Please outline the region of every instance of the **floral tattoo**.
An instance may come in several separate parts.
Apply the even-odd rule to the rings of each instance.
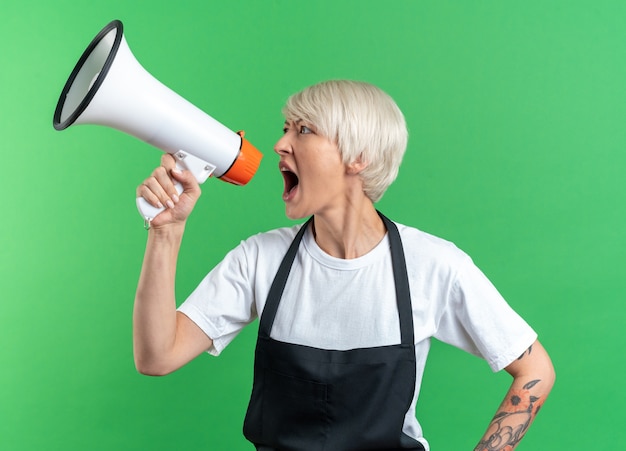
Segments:
[[[539,411],[544,401],[538,397],[531,394],[531,389],[541,381],[537,379],[525,384],[521,389],[511,390],[497,413],[490,424],[484,439],[476,446],[475,451],[512,451],[519,443],[528,429],[532,421]],[[531,346],[519,359],[532,352]]]

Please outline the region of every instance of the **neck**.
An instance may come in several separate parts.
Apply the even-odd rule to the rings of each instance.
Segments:
[[[313,231],[316,242],[324,252],[334,257],[345,259],[353,259],[366,254],[379,244],[386,234],[385,226],[371,201],[367,200],[358,205],[353,204],[345,209],[315,214],[313,226]]]

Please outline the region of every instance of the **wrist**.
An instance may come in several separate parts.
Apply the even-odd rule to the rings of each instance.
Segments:
[[[160,242],[180,242],[184,233],[185,227],[185,222],[180,223],[173,223],[162,225],[155,226],[151,225],[148,230],[148,236],[150,240]]]

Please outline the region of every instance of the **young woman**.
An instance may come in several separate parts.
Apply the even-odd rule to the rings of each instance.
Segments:
[[[513,376],[512,385],[499,409],[475,450],[512,450],[518,445],[555,382],[552,363],[532,328],[510,308],[470,258],[451,243],[388,219],[373,206],[396,177],[407,143],[406,123],[400,110],[389,96],[371,84],[348,81],[330,81],[311,86],[289,98],[284,109],[284,133],[275,146],[284,183],[283,199],[289,219],[309,218],[304,224],[254,235],[235,248],[208,275],[177,310],[174,289],[177,256],[188,217],[201,192],[191,173],[177,171],[172,156],[164,154],[161,164],[136,192],[153,205],[169,207],[152,221],[135,302],[134,319],[134,344],[136,365],[141,374],[160,375],[169,374],[203,352],[218,355],[245,325],[260,317],[256,351],[253,390],[244,425],[244,435],[260,450],[429,450],[414,412],[431,336],[484,358],[495,372],[504,369]],[[185,189],[178,197],[172,181],[179,181]]]

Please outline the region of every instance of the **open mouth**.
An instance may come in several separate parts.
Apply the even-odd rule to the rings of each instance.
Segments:
[[[286,200],[291,197],[294,193],[299,184],[299,180],[296,174],[285,167],[281,167],[280,169],[283,176],[284,182],[284,187],[283,198]]]

